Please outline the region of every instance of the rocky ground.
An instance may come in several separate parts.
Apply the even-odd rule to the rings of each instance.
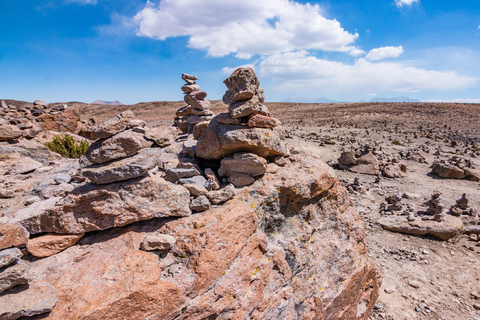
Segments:
[[[287,141],[319,152],[323,160],[331,164],[336,163],[342,152],[352,147],[360,147],[369,143],[388,156],[398,157],[401,163],[407,167],[407,172],[398,178],[381,177],[379,182],[375,182],[376,176],[354,173],[347,170],[335,170],[347,187],[360,215],[367,226],[367,244],[370,256],[381,269],[383,280],[378,301],[371,319],[480,319],[480,245],[467,235],[459,235],[448,241],[441,241],[433,237],[409,235],[387,231],[377,224],[377,220],[384,215],[381,211],[381,205],[388,202],[384,198],[397,192],[408,197],[401,200],[405,205],[420,211],[435,190],[442,191],[442,200],[447,211],[463,193],[469,194],[471,206],[480,210],[480,182],[454,179],[443,179],[431,174],[431,165],[437,160],[448,159],[455,155],[471,160],[478,168],[480,164],[480,106],[473,104],[418,103],[294,104],[290,103],[266,103],[273,115],[282,121],[289,137]],[[160,103],[165,111],[165,116],[157,117],[147,111],[142,119],[156,123],[168,122],[168,117],[181,103]],[[420,162],[414,157],[401,157],[399,152],[416,151],[424,161]],[[96,112],[93,106],[84,106],[82,116],[86,118]],[[211,109],[217,112],[226,109],[223,103],[214,100]],[[128,107],[122,106],[107,112],[116,112]],[[358,177],[358,185],[353,184]]]
[[[131,300],[145,305],[145,310],[127,310],[126,314],[141,315],[146,310],[155,310],[166,290],[174,294],[171,301],[186,299],[183,292],[174,286],[152,287],[157,276],[162,279],[176,279],[178,285],[189,287],[192,280],[181,276],[186,265],[199,275],[195,285],[187,290],[201,290],[206,282],[218,278],[213,290],[189,300],[187,308],[181,310],[184,318],[215,314],[216,310],[251,310],[253,301],[248,299],[266,299],[265,314],[291,317],[292,302],[282,296],[258,297],[258,288],[281,283],[277,274],[279,263],[288,264],[292,273],[288,277],[293,289],[308,294],[310,283],[320,286],[322,282],[309,270],[327,260],[329,269],[338,263],[343,266],[331,274],[342,280],[340,289],[350,274],[362,281],[375,277],[360,248],[351,248],[351,240],[344,242],[349,248],[336,247],[346,239],[334,233],[337,224],[323,226],[324,221],[303,225],[298,216],[289,216],[278,237],[274,210],[264,212],[254,207],[260,203],[269,204],[276,191],[270,188],[274,184],[308,199],[304,189],[297,193],[296,184],[311,184],[307,174],[296,174],[317,162],[316,174],[329,171],[308,152],[319,154],[325,162],[332,166],[356,207],[365,227],[368,256],[378,267],[383,277],[379,295],[370,319],[480,319],[480,237],[475,209],[480,212],[480,183],[473,178],[480,166],[480,106],[459,104],[360,103],[360,104],[292,104],[292,103],[265,103],[274,117],[280,120],[289,145],[306,153],[293,153],[286,164],[269,160],[267,163],[253,155],[246,158],[224,158],[225,162],[254,161],[268,172],[250,187],[236,187],[236,197],[225,205],[243,209],[225,223],[225,229],[213,228],[205,222],[213,216],[222,219],[224,206],[217,209],[215,197],[220,195],[211,191],[201,196],[195,194],[199,188],[187,189],[167,180],[180,181],[176,175],[189,171],[202,171],[173,157],[162,158],[166,166],[150,172],[147,178],[132,176],[130,182],[110,182],[102,174],[111,169],[104,162],[112,159],[122,168],[127,158],[127,164],[150,170],[150,163],[136,164],[133,157],[149,159],[147,152],[160,153],[158,148],[168,148],[171,155],[180,152],[183,143],[185,153],[185,137],[173,144],[170,130],[166,131],[169,142],[162,138],[163,128],[150,131],[141,128],[171,126],[174,115],[185,102],[151,102],[131,106],[100,106],[80,103],[66,103],[77,111],[83,123],[77,123],[97,139],[98,129],[88,131],[86,127],[90,118],[96,117],[95,125],[130,109],[146,126],[128,113],[123,113],[127,127],[117,131],[112,139],[101,140],[88,157],[99,164],[84,170],[84,175],[107,187],[92,186],[81,189],[83,183],[76,173],[84,165],[76,160],[61,160],[34,141],[43,142],[52,138],[52,133],[40,132],[34,140],[21,139],[18,144],[1,143],[3,193],[14,189],[18,196],[4,195],[0,200],[1,213],[5,218],[32,204],[57,201],[64,196],[61,216],[54,209],[41,219],[57,219],[54,224],[43,221],[28,224],[30,232],[38,234],[29,239],[19,229],[11,239],[0,238],[0,242],[19,240],[14,246],[26,247],[35,257],[28,255],[13,268],[11,262],[23,254],[17,250],[0,257],[0,265],[19,274],[30,265],[30,278],[10,276],[18,285],[11,289],[31,300],[40,291],[52,300],[46,299],[34,307],[36,315],[57,304],[51,316],[60,319],[81,305],[84,313],[98,319],[112,316],[110,307],[128,308]],[[436,190],[442,193],[439,200],[444,207],[438,219],[448,220],[450,207],[465,193],[468,197],[469,214],[459,214],[465,225],[474,235],[447,233],[447,242],[431,236],[408,235],[384,230],[377,221],[394,217],[406,222],[409,217],[422,223],[421,211],[427,210],[426,204]],[[176,216],[186,220],[190,229],[181,223],[157,218],[130,226],[120,227],[132,222],[163,216],[146,205],[154,197],[159,204],[166,199],[156,199],[156,185],[169,189],[177,207]],[[102,210],[120,210],[111,206],[120,203],[121,219],[82,217],[78,199],[83,193],[99,201]],[[232,266],[227,271],[210,264],[222,250],[211,243],[220,243],[239,223],[249,226],[235,236],[250,245],[227,252],[225,257],[219,257],[223,266]],[[108,153],[113,158],[101,159],[102,152],[122,139],[138,148],[138,155]],[[306,261],[278,261],[276,250],[269,249],[264,259],[263,256],[267,241],[262,232],[269,235],[268,246],[287,248]],[[190,264],[178,253],[183,250],[203,252],[213,272],[199,262]],[[328,233],[329,240],[297,239],[319,222]],[[342,153],[352,150],[355,163],[367,154],[368,161],[360,168],[339,163]],[[116,193],[119,189],[126,189],[147,200],[141,208],[132,208],[130,198],[123,193],[117,200]],[[364,275],[335,254],[363,257]],[[175,248],[173,255],[159,256],[146,252],[158,245]],[[462,179],[442,179],[431,172],[435,161],[443,171]],[[348,202],[333,219],[349,225]],[[212,101],[209,109],[216,114],[228,111],[223,101]],[[116,301],[112,291],[131,286],[132,293]],[[305,311],[294,311],[308,318],[318,301],[304,302]],[[213,236],[209,243],[195,243],[204,228]],[[254,229],[251,219],[258,219],[260,236],[249,235]],[[45,231],[67,233],[60,241]],[[268,308],[285,298],[284,309]],[[360,239],[362,233],[354,228],[345,231]],[[87,285],[91,281],[98,281],[98,288],[103,288],[98,292]],[[229,297],[244,298],[240,306],[227,299]],[[250,183],[258,178],[243,175],[241,180]],[[335,187],[336,198],[343,199],[341,187]],[[6,101],[8,105],[21,106],[26,104],[18,101]],[[224,178],[220,191],[230,193]],[[342,289],[345,295],[352,295],[352,286]],[[77,219],[57,220],[66,213]],[[51,269],[65,274],[65,278],[55,276]],[[230,182],[239,183],[238,177],[227,176]],[[259,266],[250,265],[252,258],[261,262]],[[80,279],[73,288],[68,279]],[[372,284],[365,285],[366,295],[376,295],[367,290]],[[181,233],[186,240],[171,239]],[[325,296],[333,294],[325,284]],[[158,261],[161,261],[162,274],[158,274]],[[254,218],[245,202],[258,216]],[[45,252],[45,243],[50,243],[49,252]],[[330,178],[322,177],[319,181],[326,183]],[[157,239],[159,229],[165,238]],[[330,315],[339,314],[326,307]],[[119,167],[109,171],[110,178]],[[12,173],[23,180],[11,179]],[[436,225],[432,217],[425,221]],[[322,253],[319,256],[312,255],[313,251]],[[103,232],[94,231],[117,227]],[[98,296],[107,293],[108,299]],[[233,294],[219,294],[231,290]]]

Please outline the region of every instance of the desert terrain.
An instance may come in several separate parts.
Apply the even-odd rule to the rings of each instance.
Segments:
[[[367,244],[369,255],[382,271],[382,283],[379,300],[370,319],[480,319],[480,242],[472,241],[468,235],[460,235],[448,241],[441,241],[429,236],[416,236],[386,231],[375,222],[382,216],[380,207],[387,196],[399,192],[408,196],[401,202],[418,210],[423,208],[422,204],[429,199],[434,190],[440,191],[447,210],[464,192],[470,196],[471,206],[480,209],[480,182],[451,179],[442,179],[430,174],[430,167],[434,160],[446,159],[454,155],[466,157],[480,167],[480,105],[472,104],[425,103],[373,103],[317,104],[266,103],[273,115],[280,120],[287,133],[287,142],[292,145],[300,145],[318,152],[325,162],[334,164],[342,151],[369,143],[385,154],[399,159],[407,168],[407,173],[399,178],[381,178],[379,182],[375,182],[376,176],[353,173],[346,170],[335,170],[342,182],[348,187],[358,178],[359,186],[347,188],[367,229]],[[122,111],[130,109],[143,120],[152,125],[169,125],[174,111],[185,104],[181,102],[157,102],[115,107],[77,104],[83,119],[96,116],[104,120]],[[426,163],[399,158],[400,151],[419,149]],[[217,113],[227,110],[222,101],[212,101],[212,110]],[[466,152],[467,142],[475,145]],[[330,140],[336,144],[323,143]],[[436,150],[441,152],[434,156]]]
[[[360,103],[326,104],[271,103],[265,102],[272,116],[281,122],[280,128],[288,145],[320,155],[323,161],[333,168],[354,204],[358,215],[366,226],[366,236],[364,240],[370,260],[375,263],[381,276],[381,286],[370,319],[480,319],[480,235],[477,239],[480,222],[475,214],[480,208],[480,183],[471,179],[445,179],[431,173],[433,163],[456,156],[478,169],[480,165],[480,105],[471,104],[419,103]],[[459,233],[445,241],[429,235],[410,235],[386,230],[377,222],[383,217],[399,216],[403,219],[427,209],[426,203],[435,191],[440,191],[444,215],[465,193],[469,199],[468,205],[474,215],[465,217],[470,234]],[[149,128],[172,126],[175,111],[186,105],[183,101],[173,102],[147,102],[134,105],[105,106],[77,102],[55,103],[49,105],[65,105],[78,111],[80,119],[86,123],[93,117],[100,123],[128,110],[132,111],[136,119],[144,121]],[[352,172],[345,168],[340,169],[339,159],[344,151],[360,150],[369,149],[378,158],[381,168],[389,165],[402,166],[402,171],[393,178],[381,173],[367,174]],[[91,251],[90,245],[99,245],[127,232],[142,233],[155,228],[143,222],[138,222],[129,229],[113,228],[109,233],[87,236],[75,246],[57,255],[65,263],[75,251],[72,264]],[[24,205],[27,197],[23,193],[21,197],[6,197],[1,200],[2,216],[7,217]],[[53,165],[59,165],[55,172],[63,172],[79,160],[53,160],[41,151],[42,155]],[[223,101],[211,101],[210,110],[217,114],[228,111]],[[28,103],[22,101],[4,100],[7,104],[18,108]],[[40,134],[36,139],[45,142],[53,136]],[[394,203],[387,201],[395,195],[399,198]],[[36,149],[26,142],[21,143],[26,148]],[[26,185],[23,191],[28,190],[28,177],[24,177]],[[391,204],[400,208],[388,210]],[[37,258],[27,258],[33,264]],[[1,160],[9,165],[8,157]],[[295,158],[301,158],[303,154],[295,154]],[[49,267],[46,262],[41,270]],[[295,176],[296,172],[291,170],[290,175]],[[186,138],[179,136],[182,143]],[[9,147],[6,143],[2,150]]]

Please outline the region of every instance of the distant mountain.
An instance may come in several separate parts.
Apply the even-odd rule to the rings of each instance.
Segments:
[[[117,101],[109,101],[97,100],[93,102],[92,103],[92,104],[107,105],[115,106],[119,105],[123,105],[121,102]]]
[[[330,100],[330,99],[324,97],[314,98],[310,98],[294,96],[290,96],[290,97],[282,101],[283,102],[288,102],[307,103],[338,103],[339,101]]]
[[[398,97],[386,98],[380,97],[371,99],[369,102],[419,102],[421,101],[417,99],[413,99],[405,96],[402,96]]]

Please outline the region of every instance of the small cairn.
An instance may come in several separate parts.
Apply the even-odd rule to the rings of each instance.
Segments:
[[[450,208],[451,215],[452,214],[456,216],[466,215],[470,215],[472,216],[476,214],[475,209],[470,207],[469,202],[469,198],[467,194],[463,193],[461,198],[457,200],[456,199],[456,204]]]
[[[178,127],[183,133],[193,133],[195,126],[200,123],[204,123],[200,126],[206,127],[209,121],[214,117],[214,113],[208,109],[211,107],[210,100],[206,99],[208,93],[200,90],[200,86],[196,84],[197,77],[195,76],[183,73],[181,78],[187,83],[180,88],[185,94],[184,100],[188,105],[179,109],[178,109],[175,115],[174,125]]]
[[[403,207],[402,202],[402,196],[401,194],[397,192],[397,193],[391,195],[387,197],[386,196],[386,201],[387,201],[389,205],[386,210],[389,211],[401,211]]]
[[[441,195],[442,193],[438,191],[434,191],[432,195],[431,194],[431,199],[424,204],[428,206],[428,207],[425,211],[426,214],[434,217],[433,219],[440,222],[443,221],[443,210],[444,206],[441,202]]]

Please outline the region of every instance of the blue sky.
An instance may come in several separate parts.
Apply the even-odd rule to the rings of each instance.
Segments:
[[[181,100],[181,72],[197,75],[202,89],[208,92],[210,99],[220,99],[226,89],[222,81],[238,66],[254,67],[265,90],[267,101],[282,101],[289,98],[308,99],[323,97],[343,101],[358,101],[381,97],[407,96],[425,101],[480,102],[480,2],[476,0],[457,1],[421,0],[300,1],[278,0],[167,0],[157,1],[93,0],[26,0],[22,1],[0,1],[0,99],[70,101],[118,100],[126,104],[160,100]]]

